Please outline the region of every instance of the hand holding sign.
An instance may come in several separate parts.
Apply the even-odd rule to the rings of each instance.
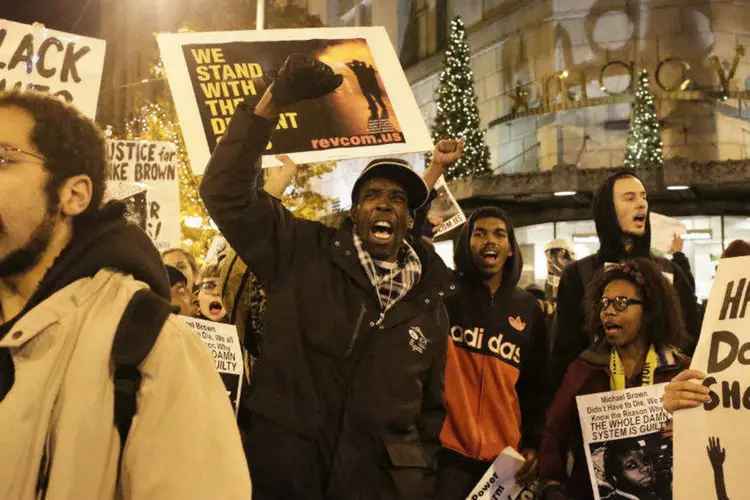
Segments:
[[[674,234],[672,243],[670,249],[669,254],[673,255],[673,254],[678,252],[682,252],[684,247],[684,241],[680,234],[676,232]]]
[[[670,413],[680,409],[695,407],[710,401],[709,388],[693,381],[694,379],[703,380],[707,375],[697,370],[686,370],[676,376],[666,387],[663,402],[664,409]]]
[[[521,484],[528,484],[537,479],[538,469],[538,460],[536,451],[532,449],[523,449],[519,452],[526,460],[519,470],[517,472],[515,476],[517,482]]]
[[[280,199],[286,189],[292,181],[297,171],[297,165],[286,155],[276,155],[276,159],[282,163],[282,167],[271,167],[266,170],[266,175],[264,188],[266,192],[275,197]]]

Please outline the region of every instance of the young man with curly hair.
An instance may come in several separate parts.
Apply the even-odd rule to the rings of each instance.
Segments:
[[[104,138],[93,122],[56,98],[34,93],[0,93],[0,449],[0,498],[129,498],[149,499],[250,498],[250,482],[231,408],[211,356],[199,338],[173,315],[166,318],[148,355],[138,367],[141,388],[134,394],[136,409],[126,432],[117,424],[116,394],[113,346],[116,332],[123,345],[132,347],[130,337],[120,337],[118,326],[136,299],[150,293],[158,301],[170,302],[170,286],[158,253],[146,233],[126,221],[121,204],[102,205],[107,167]],[[128,439],[121,444],[120,433]]]

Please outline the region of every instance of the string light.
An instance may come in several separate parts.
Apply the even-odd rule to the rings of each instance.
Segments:
[[[644,70],[640,72],[635,94],[632,115],[630,121],[626,153],[624,163],[626,167],[639,167],[647,165],[663,165],[663,147],[660,132],[660,127],[656,113],[654,95],[650,92],[648,72]]]
[[[485,142],[485,131],[480,128],[480,120],[474,84],[474,76],[470,64],[470,56],[465,27],[461,17],[457,16],[451,23],[451,31],[449,44],[445,52],[444,69],[440,74],[436,102],[437,114],[432,129],[432,138],[434,142],[447,138],[456,139],[463,136],[465,141],[462,158],[446,168],[445,175],[448,180],[464,177],[491,174],[489,149]]]

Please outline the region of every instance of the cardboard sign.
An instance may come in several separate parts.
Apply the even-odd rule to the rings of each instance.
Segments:
[[[226,388],[228,395],[236,415],[238,410],[242,383],[242,379],[244,367],[241,348],[235,326],[230,324],[223,324],[185,316],[181,316],[185,323],[189,326],[199,335],[211,352],[214,359],[216,368]]]
[[[263,167],[280,165],[273,155],[285,153],[297,164],[432,150],[432,142],[397,56],[383,27],[353,28],[333,28],[162,34],[157,38],[191,162],[196,175],[202,173],[217,142],[224,133],[238,105],[244,100],[252,110],[288,56],[293,53],[304,53],[322,60],[345,79],[335,92],[321,98],[300,101],[282,112],[263,161]]]
[[[177,154],[175,145],[169,142],[145,141],[122,141],[114,140],[107,143],[110,168],[108,182],[108,192],[114,189],[122,190],[123,186],[136,185],[147,187],[145,202],[145,215],[142,226],[152,239],[160,251],[180,246],[180,204]]]
[[[477,485],[466,498],[466,500],[516,500],[533,500],[535,496],[536,485],[526,487],[516,484],[515,475],[526,460],[512,447],[506,447],[494,461]]]
[[[434,187],[437,193],[437,197],[432,202],[428,216],[429,220],[440,220],[441,222],[434,235],[436,237],[446,233],[466,222],[466,216],[456,201],[448,187],[443,176],[441,176],[436,183]]]
[[[612,391],[580,396],[576,398],[593,492],[596,500],[608,498],[628,499],[647,498],[671,498],[672,472],[672,442],[660,434],[668,416],[661,406],[665,383],[616,391]],[[699,498],[695,497],[676,497],[674,498]]]
[[[750,489],[750,477],[747,473],[745,450],[750,449],[750,433],[746,432],[750,416],[750,312],[750,257],[720,259],[707,307],[701,335],[690,367],[708,374],[703,384],[711,390],[711,401],[693,409],[676,411],[674,415],[675,457],[675,498],[743,498]]]
[[[103,69],[106,41],[47,29],[40,25],[28,25],[0,19],[0,90],[32,90],[50,93],[72,103],[84,114],[91,118],[95,118]]]

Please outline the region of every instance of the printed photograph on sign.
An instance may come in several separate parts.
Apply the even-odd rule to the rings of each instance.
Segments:
[[[604,499],[667,499],[672,497],[671,483],[672,479],[672,441],[653,434],[649,435],[591,444],[589,448],[598,485],[599,498]]]
[[[50,93],[72,104],[89,118],[95,118],[103,70],[106,41],[48,29],[41,25],[29,25],[0,19],[0,91],[9,90],[31,90]]]
[[[297,163],[426,151],[432,148],[432,142],[390,40],[383,28],[319,28],[321,29],[247,31],[229,32],[165,34],[157,38],[193,168],[197,174],[202,173],[211,152],[224,134],[238,105],[244,101],[252,109],[258,102],[290,54],[302,52],[327,64],[344,79],[342,85],[333,92],[321,98],[300,101],[283,110],[263,160],[263,166],[278,165],[277,154],[287,154]]]

